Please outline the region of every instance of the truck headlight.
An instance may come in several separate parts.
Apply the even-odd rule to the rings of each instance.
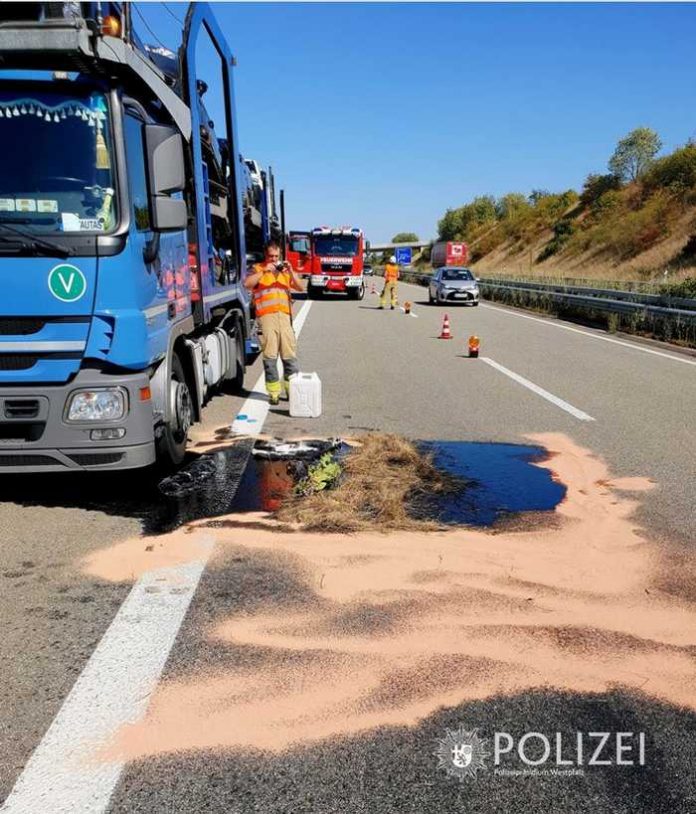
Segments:
[[[127,409],[126,392],[121,388],[103,388],[105,389],[79,391],[73,394],[68,404],[67,421],[102,421],[119,420],[125,416]]]

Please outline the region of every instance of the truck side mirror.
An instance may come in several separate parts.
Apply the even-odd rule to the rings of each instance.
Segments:
[[[156,232],[178,231],[186,228],[188,220],[186,202],[180,198],[172,198],[171,194],[183,191],[185,187],[185,175],[183,145],[181,135],[173,128],[162,125],[145,125],[145,133],[150,195],[150,209],[152,229]]]

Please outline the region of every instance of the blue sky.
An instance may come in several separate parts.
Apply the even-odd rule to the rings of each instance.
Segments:
[[[415,231],[423,240],[435,236],[437,220],[448,207],[457,207],[477,195],[579,188],[588,172],[603,172],[618,139],[637,126],[651,126],[660,133],[666,151],[696,136],[696,4],[622,4],[215,3],[215,13],[239,62],[234,74],[241,152],[275,168],[278,185],[286,189],[289,227],[308,228],[323,224],[361,225],[372,241],[388,240],[398,231]],[[180,27],[170,12],[183,19],[187,3],[137,3],[141,13],[165,45],[177,44]]]

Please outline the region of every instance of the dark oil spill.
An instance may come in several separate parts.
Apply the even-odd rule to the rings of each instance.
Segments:
[[[281,503],[292,493],[297,482],[306,476],[308,467],[313,459],[287,460],[270,460],[251,456],[236,494],[233,499],[230,510],[234,512],[263,511],[273,512],[280,508]],[[339,460],[350,452],[350,447],[342,442],[331,453]]]
[[[248,511],[275,511],[293,490],[297,480],[306,474],[306,461],[268,460],[251,457],[252,439],[245,440],[214,452],[193,456],[181,470],[165,479],[151,469],[117,473],[74,473],[16,475],[0,478],[0,501],[14,502],[21,505],[74,508],[139,519],[145,534],[166,533],[189,521]],[[548,470],[533,466],[531,462],[544,457],[546,451],[539,447],[459,442],[427,442],[421,447],[433,456],[435,465],[463,480],[461,487],[444,495],[422,496],[413,508],[415,515],[454,524],[490,525],[508,514],[553,509],[565,494],[565,488],[553,480]],[[347,446],[337,449],[338,458],[349,453]]]
[[[488,526],[512,514],[553,510],[566,494],[566,487],[555,480],[549,470],[532,464],[544,459],[548,453],[544,448],[535,446],[488,443],[438,441],[422,443],[418,446],[431,456],[435,466],[461,480],[461,487],[445,493],[427,495],[420,498],[414,508],[414,514],[421,518],[434,519],[447,524],[458,524]]]
[[[435,441],[422,443],[418,446],[431,457],[436,467],[455,477],[453,487],[442,494],[420,495],[410,508],[412,515],[421,519],[433,519],[446,524],[489,526],[512,514],[553,510],[565,495],[566,487],[554,480],[549,470],[532,465],[546,456],[546,450],[535,446],[486,443]],[[299,475],[292,461],[268,461],[251,457],[229,511],[275,511],[292,491]]]

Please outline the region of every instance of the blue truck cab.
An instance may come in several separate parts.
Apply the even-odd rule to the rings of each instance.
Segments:
[[[183,460],[189,431],[210,395],[224,388],[240,391],[255,337],[248,295],[242,284],[247,262],[245,223],[246,168],[239,151],[232,85],[233,59],[207,3],[190,4],[179,54],[153,54],[133,34],[127,3],[7,3],[0,7],[0,274],[0,472],[107,470],[141,467],[159,460],[176,466]],[[225,107],[221,139],[205,107],[206,85],[195,74],[195,48],[201,31],[211,39],[220,57],[220,84]],[[169,58],[172,71],[162,70],[162,58]]]

